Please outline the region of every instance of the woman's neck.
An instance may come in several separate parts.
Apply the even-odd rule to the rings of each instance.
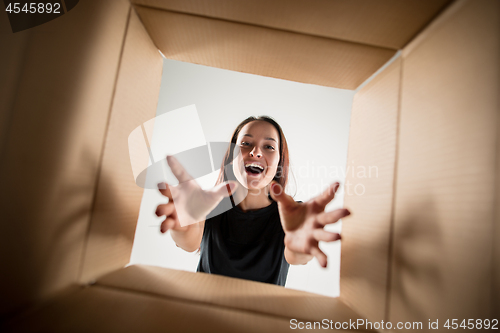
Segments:
[[[267,189],[263,189],[259,190],[249,190],[246,196],[237,206],[243,211],[255,210],[263,208],[269,206],[272,202],[268,197]]]

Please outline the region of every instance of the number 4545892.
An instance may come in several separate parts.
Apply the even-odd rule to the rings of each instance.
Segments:
[[[498,329],[498,319],[491,319],[493,320],[485,319],[479,319],[473,320],[475,319],[462,320],[459,325],[459,319],[451,319],[453,320],[448,319],[444,325],[445,328],[450,329],[458,329],[459,327],[463,329]]]
[[[6,6],[6,11],[10,13],[18,13],[22,12],[27,13],[49,13],[60,14],[60,7],[61,7],[60,3],[53,3],[55,4],[47,3],[29,3],[25,3],[21,9],[20,3],[9,3],[7,7]]]

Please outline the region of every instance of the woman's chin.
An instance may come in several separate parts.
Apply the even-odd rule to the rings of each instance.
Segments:
[[[260,190],[264,188],[265,186],[266,185],[261,185],[259,181],[259,183],[251,182],[249,182],[242,185],[248,190]]]
[[[236,178],[242,186],[249,190],[262,190],[270,183],[272,179],[268,181],[266,180],[265,176],[266,175],[261,173],[257,174],[254,174],[246,172],[245,173],[244,175],[240,174],[237,175]]]

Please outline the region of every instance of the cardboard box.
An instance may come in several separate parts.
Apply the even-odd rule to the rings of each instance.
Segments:
[[[500,237],[499,36],[499,4],[496,0],[319,1],[243,1],[87,0],[53,21],[13,34],[6,15],[0,15],[1,69],[0,78],[1,192],[0,255],[2,267],[0,290],[0,315],[5,331],[157,331],[167,329],[187,331],[288,331],[293,318],[306,323],[326,319],[339,323],[367,319],[373,322],[422,322],[424,329],[437,320],[442,331],[447,319],[500,319],[500,250],[497,241]],[[345,197],[345,205],[354,212],[342,233],[341,297],[337,299],[231,278],[142,266],[124,267],[129,259],[142,191],[134,182],[128,155],[128,135],[133,129],[155,115],[163,61],[158,49],[168,58],[284,79],[354,90],[400,50],[402,55],[357,92],[353,108],[348,164],[380,167],[377,178],[364,179],[365,195]]]

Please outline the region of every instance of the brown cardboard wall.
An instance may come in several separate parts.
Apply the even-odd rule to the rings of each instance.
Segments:
[[[403,52],[403,70],[400,133],[395,211],[395,219],[392,279],[390,291],[389,320],[394,321],[418,320],[425,324],[438,318],[442,326],[447,319],[463,319],[492,318],[492,287],[495,196],[498,192],[495,181],[499,171],[497,166],[499,67],[500,52],[499,23],[500,2],[496,0],[475,0],[458,2]]]
[[[81,1],[77,8],[50,22],[30,29],[31,36],[24,52],[23,67],[18,73],[16,92],[9,111],[10,117],[1,159],[0,180],[0,209],[2,216],[0,227],[0,261],[2,266],[0,290],[0,315],[20,309],[27,304],[44,299],[77,281],[85,238],[105,134],[125,28],[130,5],[128,1],[97,1]]]
[[[89,233],[85,253],[84,267],[80,278],[81,282],[86,282],[101,275],[125,266],[129,262],[143,189],[136,185],[130,162],[128,143],[128,136],[136,127],[155,116],[161,80],[163,60],[158,50],[153,44],[134,10],[131,12],[121,59],[111,112],[98,179],[95,201],[93,207]]]
[[[381,73],[360,90],[354,97],[351,119],[345,190],[344,206],[352,211],[353,215],[343,223],[342,233],[341,282],[341,299],[362,315],[373,321],[385,320],[387,283],[389,252],[393,206],[393,191],[395,171],[401,61],[399,57]]]
[[[497,160],[495,169],[497,170],[496,179],[496,194],[495,192],[496,200],[495,204],[496,206],[496,214],[494,231],[493,236],[493,244],[494,248],[493,261],[493,265],[494,271],[492,299],[493,303],[493,313],[492,317],[496,318],[500,318],[500,240],[500,172],[497,171],[500,170],[500,116],[497,116]],[[499,93],[497,103],[497,110],[500,110],[500,95]]]
[[[15,100],[16,93],[23,66],[24,57],[26,53],[26,48],[31,34],[31,30],[26,30],[13,35],[7,15],[0,15],[0,42],[2,46],[0,49],[0,156],[3,156],[3,150],[5,147],[6,138],[12,115],[12,107]]]
[[[208,17],[312,35],[395,49],[400,49],[416,35],[450,0],[380,0],[376,1],[368,0],[347,1],[343,0],[236,0],[133,0],[133,4]]]
[[[289,80],[347,89],[355,89],[394,55],[396,50],[290,32],[257,26],[145,7],[136,6],[137,12],[154,42],[167,58],[231,70]]]

